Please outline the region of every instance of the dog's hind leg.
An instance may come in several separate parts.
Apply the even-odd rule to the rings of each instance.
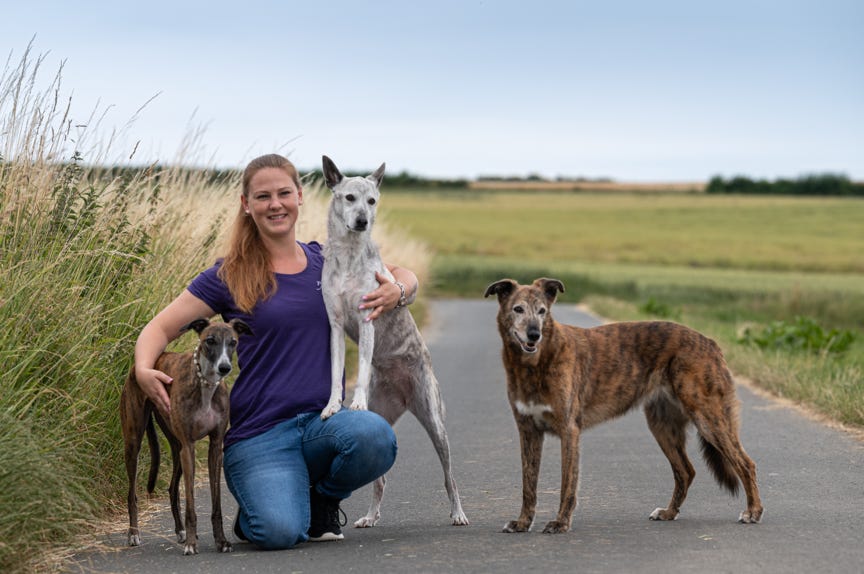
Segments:
[[[662,451],[666,456],[672,468],[675,484],[672,496],[667,508],[657,508],[648,516],[652,520],[675,520],[695,476],[695,471],[688,457],[686,450],[686,428],[689,421],[677,403],[667,397],[659,396],[645,404],[644,410],[649,427]]]
[[[138,457],[144,434],[148,424],[152,417],[150,403],[140,403],[140,396],[133,396],[141,391],[128,391],[129,383],[128,381],[122,392],[120,408],[121,424],[124,440],[124,457],[129,485],[127,497],[127,502],[130,524],[127,534],[128,546],[140,546],[140,536],[138,515],[137,482]]]
[[[451,505],[451,511],[450,515],[453,525],[468,525],[469,522],[463,510],[457,486],[452,473],[449,442],[444,424],[444,409],[438,389],[438,384],[433,374],[429,371],[425,376],[429,378],[415,382],[417,391],[409,407],[411,411],[425,429],[433,444],[444,472],[445,486]],[[420,389],[426,389],[428,392],[421,392]]]
[[[759,493],[756,477],[756,464],[746,453],[740,441],[738,430],[737,402],[733,395],[713,397],[707,399],[717,404],[709,411],[725,413],[723,417],[714,418],[699,416],[694,418],[702,443],[703,457],[720,484],[724,486],[734,494],[737,490],[738,478],[743,485],[747,500],[747,507],[739,516],[739,523],[756,523],[760,522],[764,512]]]
[[[383,417],[392,427],[407,409],[404,397],[390,393],[377,393],[373,391],[369,398],[369,409]],[[354,526],[358,528],[366,528],[374,526],[380,518],[380,510],[386,483],[386,475],[383,475],[374,481],[373,486],[372,499],[366,515],[354,522]]]

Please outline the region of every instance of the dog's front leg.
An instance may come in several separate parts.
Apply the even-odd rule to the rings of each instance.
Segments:
[[[328,403],[321,413],[321,419],[326,419],[342,409],[343,379],[345,360],[345,332],[341,320],[331,320],[331,393]]]
[[[194,484],[195,462],[194,442],[183,442],[181,448],[180,454],[185,491],[186,510],[185,515],[186,537],[184,549],[184,555],[191,555],[198,554],[197,543],[197,517],[194,505]]]
[[[374,327],[372,323],[361,320],[359,326],[358,349],[359,358],[358,373],[352,402],[350,408],[353,410],[367,410],[368,406],[368,392],[371,376],[371,365],[373,356],[375,340]]]
[[[575,424],[563,432],[561,436],[561,482],[559,511],[556,520],[548,522],[543,531],[545,533],[563,533],[569,531],[573,512],[576,506],[577,498],[579,466],[580,430]]]
[[[511,521],[505,525],[503,531],[508,533],[521,532],[526,532],[530,530],[534,520],[537,498],[537,488],[544,436],[543,432],[536,429],[532,423],[516,420],[519,430],[522,464],[522,507],[520,515],[517,520]]]
[[[208,465],[211,496],[211,520],[217,552],[232,552],[233,548],[224,533],[221,505],[221,482],[223,455],[222,447],[223,443],[224,432],[217,432],[210,435],[208,458]]]

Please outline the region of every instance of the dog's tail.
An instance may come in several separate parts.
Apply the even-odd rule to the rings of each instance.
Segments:
[[[154,423],[152,415],[148,421],[146,428],[146,433],[151,457],[151,461],[147,484],[147,491],[149,495],[154,492],[160,464],[160,451]]]
[[[708,441],[700,434],[699,437],[703,459],[711,472],[721,487],[725,489],[733,496],[737,495],[739,488],[739,480],[734,470],[726,459],[716,447]]]

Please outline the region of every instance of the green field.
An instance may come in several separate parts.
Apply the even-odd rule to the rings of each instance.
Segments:
[[[387,220],[426,242],[435,253],[430,291],[439,296],[481,297],[486,284],[506,276],[525,282],[540,276],[558,277],[568,286],[562,300],[586,303],[596,312],[611,319],[671,318],[707,332],[721,343],[734,370],[775,393],[807,405],[843,423],[864,427],[864,224],[864,199],[703,195],[674,193],[576,193],[467,191],[421,192],[384,189],[381,206]],[[792,333],[797,316],[814,320],[824,331],[850,331],[856,338],[846,352],[803,351],[794,347],[808,334]],[[747,326],[758,331],[779,320],[791,332],[775,346],[764,349],[738,343],[739,333]]]

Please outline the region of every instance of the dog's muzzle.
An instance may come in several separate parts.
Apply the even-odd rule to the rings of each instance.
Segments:
[[[520,345],[522,351],[528,354],[532,354],[537,352],[538,348],[537,344],[541,341],[542,335],[538,329],[529,329],[526,335],[527,341],[520,337],[519,333],[513,330],[513,335]]]

